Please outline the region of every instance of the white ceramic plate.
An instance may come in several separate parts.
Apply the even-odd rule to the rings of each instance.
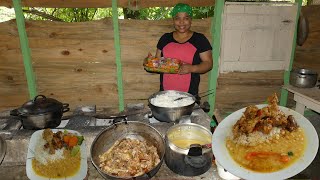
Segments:
[[[319,144],[317,132],[311,123],[303,116],[297,112],[293,110],[289,109],[285,107],[279,106],[282,111],[287,115],[293,115],[295,119],[298,124],[304,131],[306,138],[307,143],[304,155],[298,160],[293,164],[286,168],[282,170],[270,173],[261,173],[249,170],[242,167],[233,160],[228,151],[226,147],[226,139],[232,132],[232,128],[238,119],[239,120],[245,110],[245,108],[239,110],[226,117],[217,127],[213,135],[212,140],[212,149],[216,159],[221,165],[225,169],[236,176],[240,177],[244,179],[257,179],[261,180],[280,179],[286,179],[291,177],[299,173],[309,166],[315,157],[318,149]],[[258,109],[266,106],[265,104],[257,105]]]
[[[65,178],[46,178],[42,176],[37,175],[35,171],[33,170],[32,165],[32,160],[34,157],[35,148],[38,140],[42,136],[43,130],[38,130],[32,134],[29,144],[28,149],[26,164],[26,172],[29,179],[36,180],[78,180],[83,179],[86,177],[87,171],[87,159],[86,150],[85,139],[83,142],[80,147],[81,155],[80,169],[79,170],[75,175]],[[78,132],[73,130],[67,130],[68,132],[76,134],[80,136],[82,135]],[[63,133],[64,129],[52,129],[53,132],[62,131]]]

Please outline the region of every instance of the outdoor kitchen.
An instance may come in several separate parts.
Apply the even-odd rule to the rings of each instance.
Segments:
[[[15,19],[0,23],[0,76],[0,179],[164,179],[284,179],[319,178],[320,157],[318,152],[320,127],[320,81],[317,76],[320,71],[320,19],[320,5],[302,6],[302,0],[294,2],[212,1],[185,0],[181,1],[114,0],[104,1],[61,1],[57,2],[33,0],[29,1],[22,0],[0,1],[0,6],[13,7],[15,11]],[[159,73],[177,75],[183,64],[178,59],[150,56],[156,49],[157,42],[163,33],[172,31],[172,19],[149,20],[121,19],[117,16],[93,21],[70,23],[66,22],[26,19],[21,7],[76,8],[95,8],[110,7],[114,15],[121,8],[128,8],[133,11],[155,7],[173,7],[178,3],[185,3],[193,7],[214,7],[214,14],[211,18],[192,19],[192,30],[203,34],[212,44],[213,67],[211,71],[202,74],[198,92],[194,95],[185,91],[173,90],[159,91]]]

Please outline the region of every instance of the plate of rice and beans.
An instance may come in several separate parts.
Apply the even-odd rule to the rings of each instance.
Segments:
[[[318,138],[316,131],[312,124],[304,116],[293,110],[282,106],[278,106],[278,99],[276,93],[268,98],[268,104],[252,105],[237,111],[226,117],[217,127],[213,135],[212,142],[213,146],[212,149],[217,161],[229,172],[243,179],[284,179],[289,178],[299,173],[309,166],[315,157],[318,150],[319,142],[313,140]]]
[[[87,159],[85,141],[83,136],[78,132],[73,130],[55,129],[49,129],[39,130],[33,133],[29,142],[26,165],[26,170],[28,178],[34,180],[45,180],[49,179],[52,180],[59,179],[70,180],[74,180],[85,179],[87,172]]]

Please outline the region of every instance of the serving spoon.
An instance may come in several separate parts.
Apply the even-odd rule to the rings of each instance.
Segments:
[[[214,93],[214,90],[213,92],[214,89],[210,89],[212,90],[209,90],[205,92],[199,93],[197,94],[200,98],[205,97],[209,95]],[[187,96],[184,97],[180,97],[173,100],[173,101],[177,101],[187,98],[191,98]],[[200,97],[201,94],[205,94],[201,96]]]

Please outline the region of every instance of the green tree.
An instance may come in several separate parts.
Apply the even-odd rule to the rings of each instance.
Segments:
[[[75,22],[79,22],[95,20],[108,17],[112,17],[112,8],[23,8],[23,10],[27,19],[38,20],[50,20],[54,21]],[[119,16],[128,19],[158,20],[163,19],[170,18],[170,12],[173,7],[155,7],[153,8],[146,8],[138,10],[133,10],[126,8],[118,8]],[[194,14],[194,18],[198,19],[201,18],[205,18],[213,16],[214,7],[195,7],[193,10]]]

